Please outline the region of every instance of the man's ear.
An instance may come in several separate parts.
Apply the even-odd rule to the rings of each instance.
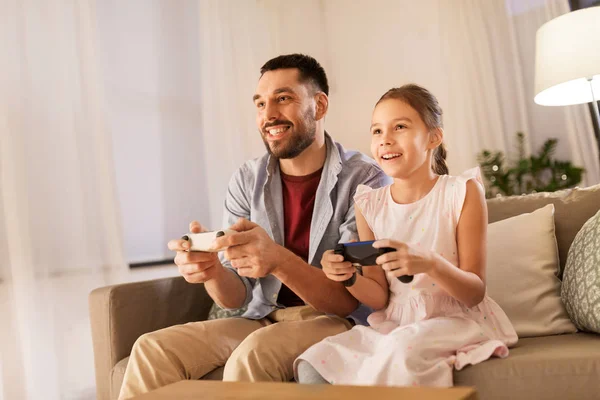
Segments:
[[[433,149],[437,148],[443,141],[444,135],[444,133],[443,128],[439,127],[430,132],[430,135],[429,144],[428,148]]]
[[[319,92],[315,94],[316,107],[315,120],[320,120],[325,117],[326,113],[327,113],[329,101],[328,102],[328,97],[325,93],[321,92]]]

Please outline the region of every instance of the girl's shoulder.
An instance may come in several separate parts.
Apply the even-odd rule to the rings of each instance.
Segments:
[[[472,180],[484,187],[479,167],[475,167],[464,171],[461,175],[449,176],[447,178],[447,184],[445,189],[446,200],[450,205],[454,212],[457,221],[461,214],[467,191],[467,182]]]
[[[481,176],[480,167],[474,167],[463,172],[461,175],[451,176],[455,183],[466,184],[470,180],[476,180],[479,184],[484,185]]]
[[[354,197],[355,202],[369,201],[369,200],[381,198],[383,194],[387,191],[390,185],[386,185],[378,188],[373,188],[362,184],[357,187]]]
[[[359,185],[356,190],[355,194],[353,198],[356,205],[360,210],[363,215],[367,216],[373,214],[376,210],[380,208],[385,201],[387,191],[390,185],[383,186],[375,189],[365,185]]]
[[[480,167],[475,167],[465,171],[459,175],[447,176],[445,177],[446,181],[446,193],[460,199],[462,197],[466,194],[467,186],[468,181],[472,180],[478,183],[483,187],[483,182],[481,176]]]
[[[378,193],[384,192],[390,185],[386,185],[378,188],[373,188],[369,186],[361,184],[357,186],[357,188],[354,197],[361,196],[365,196],[370,194],[372,195]]]

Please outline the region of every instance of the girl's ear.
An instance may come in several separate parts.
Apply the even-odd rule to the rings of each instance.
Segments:
[[[444,134],[443,128],[439,127],[429,132],[430,136],[428,148],[430,149],[434,149],[436,148],[443,142]]]
[[[316,113],[315,118],[317,121],[322,119],[326,115],[328,108],[328,97],[325,93],[321,92],[319,92],[315,95],[316,107]]]

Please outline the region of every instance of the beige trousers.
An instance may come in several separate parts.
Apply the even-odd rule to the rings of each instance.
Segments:
[[[142,335],[134,344],[125,374],[119,399],[127,399],[172,383],[186,379],[199,379],[215,369],[224,366],[223,381],[290,381],[293,377],[293,361],[310,346],[329,336],[344,332],[351,328],[351,324],[345,319],[334,316],[327,316],[309,306],[302,306],[277,310],[260,320],[253,320],[242,318],[229,318],[190,323],[171,327]]]

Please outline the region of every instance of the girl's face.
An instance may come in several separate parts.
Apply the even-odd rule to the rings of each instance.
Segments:
[[[428,151],[436,147],[431,140],[432,135],[416,110],[403,101],[395,99],[387,99],[380,102],[376,107],[373,113],[371,128],[371,153],[387,175],[395,178],[406,179],[425,165],[430,168],[431,159]]]

